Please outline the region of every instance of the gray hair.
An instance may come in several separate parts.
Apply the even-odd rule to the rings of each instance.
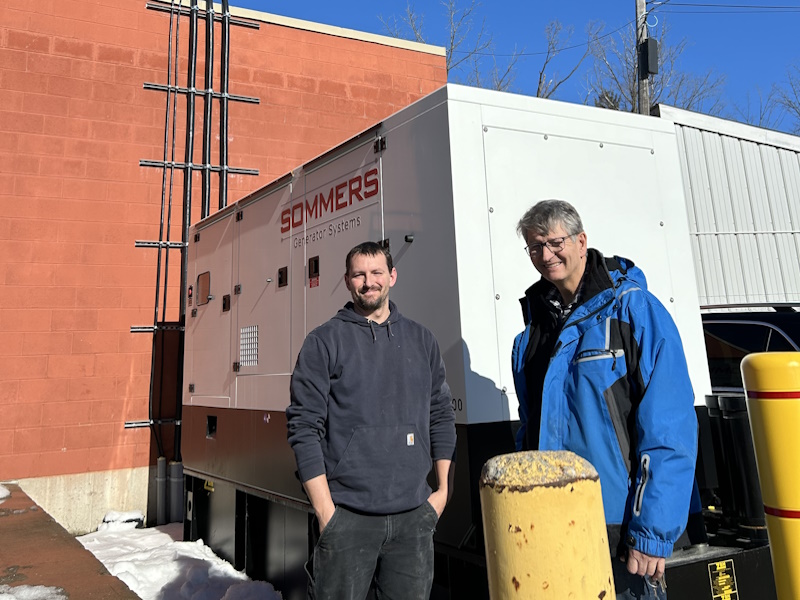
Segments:
[[[574,236],[584,231],[581,219],[576,209],[566,201],[554,199],[538,201],[522,216],[517,225],[517,234],[526,239],[528,231],[544,236],[559,226],[562,226],[569,236]]]

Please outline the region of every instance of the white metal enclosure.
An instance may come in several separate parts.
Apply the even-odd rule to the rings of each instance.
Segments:
[[[647,274],[649,287],[671,312],[682,335],[698,403],[710,389],[695,274],[675,127],[666,120],[448,84],[380,124],[193,227],[189,281],[210,270],[212,300],[194,310],[187,326],[184,405],[281,412],[289,403],[288,380],[302,341],[309,331],[332,316],[350,298],[343,281],[345,255],[352,246],[364,240],[388,240],[399,276],[391,295],[402,313],[428,326],[439,341],[445,359],[459,424],[487,423],[517,419],[517,403],[511,376],[510,355],[513,338],[524,327],[518,298],[538,277],[515,232],[517,220],[538,199],[559,198],[573,202],[583,217],[591,247],[632,259]]]
[[[746,305],[750,306],[800,303],[800,138],[777,132],[662,105],[657,108],[659,116],[674,123],[680,155],[697,281],[701,305],[711,307]]]

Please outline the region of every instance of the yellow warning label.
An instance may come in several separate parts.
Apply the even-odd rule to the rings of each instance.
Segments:
[[[708,566],[712,595],[713,600],[739,600],[736,581],[734,563],[732,559],[722,561],[709,563]]]

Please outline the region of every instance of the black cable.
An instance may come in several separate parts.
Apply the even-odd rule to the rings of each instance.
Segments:
[[[666,14],[737,14],[741,15],[758,14],[776,14],[795,13],[800,12],[800,6],[796,9],[770,10],[668,10],[660,11]]]
[[[458,53],[469,54],[479,56],[491,56],[498,57],[531,56],[546,55],[550,51],[543,51],[528,53],[503,54],[493,53],[477,52],[454,50],[453,52]],[[629,26],[635,23],[635,19],[608,33],[602,35],[596,38],[599,40],[608,37]],[[589,44],[586,42],[559,49],[559,53],[568,50],[585,47]]]
[[[761,5],[733,4],[721,4],[699,3],[692,3],[674,2],[673,6],[695,7],[716,8],[731,8],[752,9],[771,10],[794,9],[800,9],[800,5],[769,5],[765,6]],[[664,2],[651,2],[654,4],[662,6],[672,1],[668,0]]]
[[[543,51],[526,53],[504,54],[453,50],[454,53],[470,54],[480,56],[509,57],[532,56],[548,55],[549,51]],[[613,30],[596,38],[598,40],[603,39],[612,35],[631,25],[635,24],[636,18]],[[587,46],[588,42],[565,47],[558,50],[558,53]],[[671,0],[658,1],[658,6],[663,6],[673,1]]]

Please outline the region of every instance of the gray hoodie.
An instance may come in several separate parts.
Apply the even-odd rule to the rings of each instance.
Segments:
[[[455,446],[455,420],[451,395],[437,341],[429,330],[414,321],[404,318],[390,301],[390,317],[380,325],[357,314],[350,302],[327,322],[309,333],[300,352],[291,380],[291,405],[287,408],[288,438],[295,454],[300,478],[303,482],[326,473],[334,504],[373,514],[392,514],[413,509],[421,505],[431,492],[426,480],[434,460],[453,458]]]

